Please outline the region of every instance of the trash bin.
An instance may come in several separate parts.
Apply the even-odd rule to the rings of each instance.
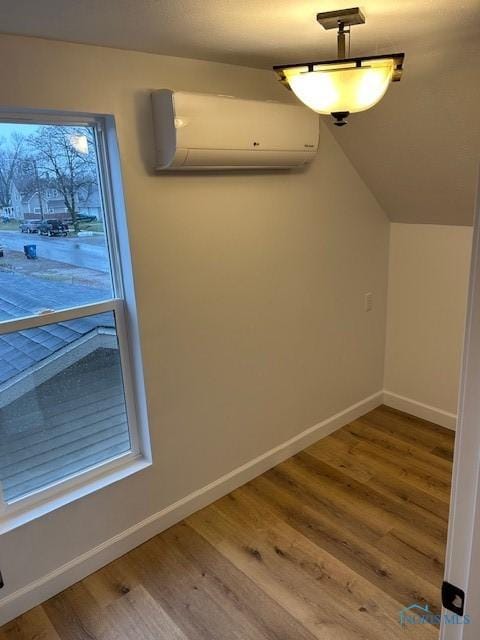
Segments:
[[[37,255],[36,254],[36,246],[37,245],[34,244],[30,245],[24,245],[24,252],[27,259],[36,259]]]

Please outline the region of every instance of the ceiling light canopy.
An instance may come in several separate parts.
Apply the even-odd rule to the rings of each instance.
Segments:
[[[345,125],[349,114],[366,110],[378,103],[385,94],[391,81],[400,81],[404,57],[403,53],[351,58],[345,56],[345,35],[351,31],[345,27],[364,23],[365,19],[359,8],[333,12],[321,13],[317,15],[317,20],[326,29],[338,28],[338,58],[334,60],[275,66],[274,69],[282,83],[292,90],[303,103],[313,110],[321,114],[332,114],[337,126]]]

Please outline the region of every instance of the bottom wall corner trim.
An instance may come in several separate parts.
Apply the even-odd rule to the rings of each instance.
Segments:
[[[444,410],[395,393],[384,389],[383,394],[383,402],[385,405],[410,414],[414,416],[434,423],[452,430],[456,430],[457,415]]]

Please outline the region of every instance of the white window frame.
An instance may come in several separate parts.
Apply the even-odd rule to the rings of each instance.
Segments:
[[[84,114],[72,114],[64,112],[25,110],[14,113],[0,109],[0,121],[21,124],[48,124],[86,126],[93,127],[95,134],[99,187],[103,202],[104,220],[113,286],[113,297],[103,302],[22,318],[18,318],[0,323],[0,335],[104,312],[114,312],[118,340],[131,445],[130,451],[98,464],[8,503],[2,498],[0,486],[0,535],[79,498],[83,497],[147,467],[152,464],[147,408],[132,266],[122,183],[119,153],[114,118],[108,115]]]

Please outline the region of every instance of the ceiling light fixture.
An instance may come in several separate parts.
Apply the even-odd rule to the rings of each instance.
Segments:
[[[294,92],[299,99],[310,108],[320,114],[332,114],[336,126],[343,126],[347,123],[346,118],[352,113],[366,110],[378,103],[385,94],[390,83],[401,80],[404,57],[403,53],[346,58],[346,35],[349,35],[349,50],[350,48],[350,26],[365,23],[365,18],[359,7],[337,11],[325,12],[317,14],[317,20],[326,30],[337,28],[338,59],[334,60],[274,66],[274,70],[283,84]]]

